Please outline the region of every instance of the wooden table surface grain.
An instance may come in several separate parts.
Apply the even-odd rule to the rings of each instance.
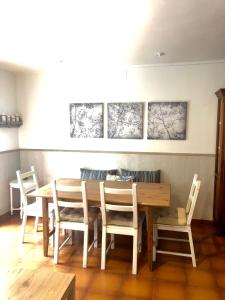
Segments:
[[[9,280],[5,279],[4,285],[0,291],[0,299],[5,300],[9,299],[12,300],[64,300],[75,300],[75,274],[57,272],[43,268],[39,269],[20,269],[13,274],[9,274]]]

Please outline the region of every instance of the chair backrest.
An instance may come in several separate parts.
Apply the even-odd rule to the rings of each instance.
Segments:
[[[198,180],[196,181],[195,181],[193,185],[193,189],[192,194],[189,199],[190,199],[190,208],[188,213],[187,214],[187,225],[190,225],[191,223],[196,202],[198,196],[201,183],[202,182]]]
[[[138,228],[137,197],[137,184],[133,183],[131,189],[123,189],[104,187],[104,182],[100,182],[100,195],[101,203],[102,221],[103,225],[107,226],[107,211],[113,210],[111,211],[128,212],[132,212],[133,214],[133,226],[135,229]],[[130,203],[127,204],[129,205],[122,205],[114,204],[110,203],[110,196],[112,200],[112,195],[116,196],[117,197],[126,195],[130,196]]]
[[[194,175],[190,191],[186,207],[186,214],[188,214],[191,206],[192,201],[191,198],[193,194],[193,192],[195,188],[195,184],[198,178],[198,174],[194,174]]]
[[[88,224],[88,208],[86,192],[86,183],[85,181],[81,181],[80,185],[66,185],[58,184],[56,179],[53,179],[51,185],[52,187],[53,199],[55,214],[55,216],[56,222],[60,222],[60,217],[59,208],[66,208],[64,207],[73,208],[81,208],[83,209],[84,219],[83,219],[85,224]],[[80,200],[77,200],[77,202],[65,200],[62,198],[66,196],[67,193],[67,197],[73,199],[73,197],[74,193],[78,193],[79,195]]]
[[[16,171],[17,178],[20,190],[21,197],[23,205],[27,205],[27,198],[26,194],[30,192],[39,188],[38,182],[34,166],[31,166],[31,171],[26,171],[28,172],[23,173],[19,170]]]

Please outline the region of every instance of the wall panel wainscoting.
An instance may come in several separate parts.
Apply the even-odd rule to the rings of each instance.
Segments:
[[[0,215],[2,215],[8,211],[10,210],[10,201],[9,182],[12,180],[16,178],[16,172],[19,168],[20,163],[19,150],[8,150],[10,151],[6,151],[0,152]],[[17,201],[19,205],[18,198],[17,200],[15,196],[15,205],[17,205],[16,201]]]
[[[170,183],[172,188],[172,202],[174,206],[186,206],[187,198],[189,193],[190,187],[194,173],[198,173],[202,184],[201,190],[194,214],[195,219],[207,220],[211,221],[213,218],[213,201],[214,179],[215,155],[211,154],[172,154],[129,152],[111,152],[89,151],[73,151],[51,150],[27,149],[20,149],[20,165],[22,170],[26,170],[33,164],[36,168],[40,183],[45,184],[55,177],[65,177],[80,178],[80,168],[101,169],[122,169],[137,170],[161,170],[161,182]]]

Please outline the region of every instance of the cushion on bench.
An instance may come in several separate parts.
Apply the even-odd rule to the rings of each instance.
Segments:
[[[139,182],[158,183],[160,183],[160,170],[150,171],[133,171],[125,169],[121,169],[121,176],[124,177],[131,176],[135,179],[132,181]]]
[[[113,175],[117,175],[118,171],[117,169],[109,170],[97,170],[84,168],[80,168],[80,176],[81,180],[106,180],[107,174]]]

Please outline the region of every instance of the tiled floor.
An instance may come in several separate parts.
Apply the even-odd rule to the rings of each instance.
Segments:
[[[25,244],[20,244],[20,235],[19,237],[20,221],[18,216],[10,217],[10,216],[0,221],[0,238],[1,242],[0,253],[0,282],[4,282],[5,278],[12,272],[19,268],[26,268],[33,269],[38,268],[49,269],[49,271],[67,272],[76,274],[76,300],[99,300],[103,299],[140,300],[148,299],[161,300],[182,300],[186,299],[191,300],[214,300],[225,299],[225,237],[215,235],[215,229],[210,225],[202,224],[193,225],[194,242],[197,260],[197,268],[192,267],[191,259],[173,256],[163,255],[157,255],[157,261],[154,266],[154,271],[150,272],[147,265],[145,243],[143,246],[143,251],[139,258],[138,276],[131,275],[131,251],[132,239],[125,237],[116,239],[116,249],[110,252],[107,258],[107,263],[105,272],[100,270],[100,248],[96,249],[90,253],[88,266],[87,270],[82,268],[82,234],[76,234],[74,246],[65,246],[60,255],[60,265],[53,266],[52,249],[50,249],[48,258],[44,258],[42,254],[42,240],[40,232],[35,241],[33,235],[28,235]],[[181,246],[172,244],[164,241],[163,246],[167,247],[171,246],[177,249]],[[32,229],[32,221],[30,221],[28,230]],[[0,293],[0,299],[3,300]]]

